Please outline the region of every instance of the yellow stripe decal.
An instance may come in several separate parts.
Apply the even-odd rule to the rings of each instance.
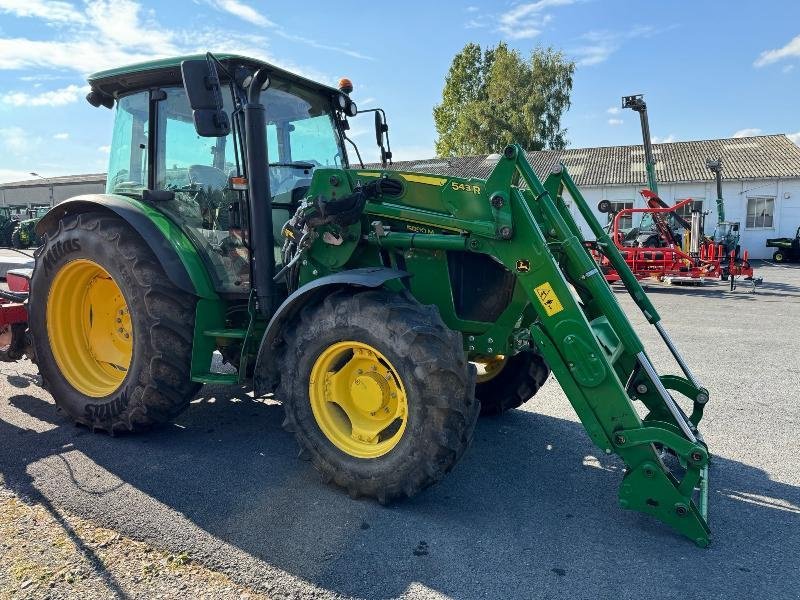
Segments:
[[[549,282],[546,282],[533,289],[537,296],[547,315],[548,316],[552,316],[563,310],[563,305],[562,305]]]
[[[357,174],[361,176],[368,177],[378,177],[382,176],[380,172],[358,172]]]
[[[420,175],[414,175],[402,173],[402,177],[408,181],[418,183],[430,185],[442,186],[447,182],[447,178],[436,177]]]

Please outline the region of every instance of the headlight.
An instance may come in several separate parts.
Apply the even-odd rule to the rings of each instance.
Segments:
[[[341,110],[345,110],[347,106],[348,102],[348,98],[343,94],[337,96],[337,100],[339,109]]]
[[[357,115],[358,111],[356,103],[350,101],[345,111],[347,115],[351,117],[355,117]]]

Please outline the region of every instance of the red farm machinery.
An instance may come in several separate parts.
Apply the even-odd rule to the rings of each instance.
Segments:
[[[653,278],[670,283],[702,283],[707,279],[729,280],[732,291],[738,278],[753,281],[753,290],[758,280],[754,279],[747,250],[741,251],[739,244],[739,223],[725,221],[721,181],[722,159],[708,160],[707,165],[716,178],[718,223],[713,237],[704,234],[704,212],[692,209],[688,221],[684,216],[686,207],[692,208],[692,198],[683,199],[670,206],[659,197],[654,155],[650,135],[646,104],[642,95],[623,96],[622,107],[638,112],[641,120],[648,187],[639,191],[647,204],[642,208],[625,208],[614,213],[609,222],[610,237],[637,279]],[[607,280],[612,283],[620,280],[620,275],[596,246],[593,252]],[[638,226],[624,229],[621,223],[629,218],[632,223],[634,213],[643,215]],[[600,212],[611,213],[612,204],[605,199],[597,205]]]

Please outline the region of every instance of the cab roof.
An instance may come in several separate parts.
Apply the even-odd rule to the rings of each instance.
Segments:
[[[115,97],[133,91],[160,85],[181,83],[181,63],[186,60],[205,60],[207,54],[192,54],[148,61],[110,69],[92,74],[86,79],[93,89]],[[261,60],[229,53],[214,53],[214,56],[228,68],[239,65],[255,69],[266,68],[275,76],[298,83],[321,92],[342,93],[337,89],[303,77]]]

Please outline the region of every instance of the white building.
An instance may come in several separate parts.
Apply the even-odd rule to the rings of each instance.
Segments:
[[[0,184],[0,206],[12,206],[12,211],[22,215],[28,207],[54,205],[64,200],[78,195],[105,192],[106,174],[90,174],[31,179],[23,181]]]
[[[766,238],[794,236],[800,223],[800,148],[783,134],[753,137],[654,144],[659,195],[668,205],[691,197],[695,207],[708,212],[705,222],[706,233],[713,233],[717,220],[715,178],[705,165],[708,159],[723,158],[723,192],[726,220],[740,223],[741,247],[748,250],[752,258],[770,258],[773,252],[765,247]],[[553,151],[529,152],[528,158],[538,175],[544,180],[553,165],[563,161],[602,224],[609,218],[596,210],[600,200],[610,200],[615,208],[644,207],[645,203],[639,192],[646,184],[643,146],[617,146]],[[452,176],[486,178],[497,160],[497,155],[398,162],[391,169],[419,171]],[[578,219],[586,238],[591,237],[585,223]]]

